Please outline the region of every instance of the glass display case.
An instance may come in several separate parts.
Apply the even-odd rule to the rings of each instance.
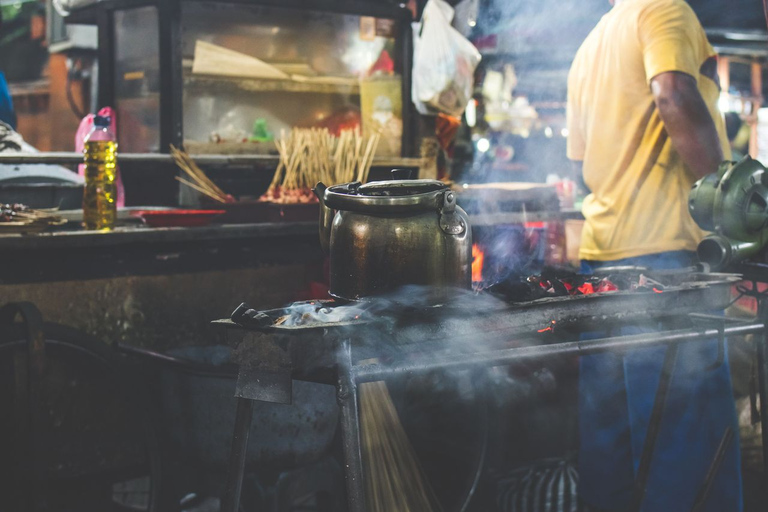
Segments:
[[[117,128],[120,150],[126,152],[158,152],[160,148],[160,93],[159,78],[160,62],[157,50],[159,46],[159,22],[157,9],[151,5],[134,9],[118,11],[114,13],[114,46],[115,50],[114,71],[115,94],[113,103],[117,118]]]
[[[170,0],[158,1],[105,0],[72,11],[67,21],[99,25],[99,103],[116,107],[119,143],[123,152],[167,152],[169,144],[182,145],[192,154],[274,154],[274,138],[294,127],[324,127],[333,132],[358,127],[365,133],[379,132],[382,137],[378,156],[413,156],[409,133],[411,114],[410,90],[411,48],[410,11],[396,5],[384,3],[317,1]]]

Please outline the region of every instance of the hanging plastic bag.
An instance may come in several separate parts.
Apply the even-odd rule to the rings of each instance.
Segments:
[[[82,153],[84,149],[84,140],[93,126],[94,114],[87,114],[81,121],[75,136],[75,151]],[[123,208],[125,204],[124,189],[118,166],[117,173],[117,208]],[[116,112],[110,107],[104,107],[97,114],[111,118],[110,126],[110,130],[116,134]],[[81,163],[78,167],[78,174],[84,177],[85,169],[85,165]]]
[[[454,12],[453,8],[443,0],[429,0],[424,9],[421,23],[414,24],[414,51],[412,89],[412,99],[418,111],[422,114],[435,114],[441,112],[460,117],[472,96],[475,70],[481,59],[481,55],[471,42],[451,26]]]

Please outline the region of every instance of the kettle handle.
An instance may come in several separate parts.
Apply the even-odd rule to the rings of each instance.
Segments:
[[[335,212],[326,205],[324,195],[328,187],[321,182],[318,182],[313,191],[318,199],[320,207],[318,230],[321,248],[326,255],[330,254],[330,239],[332,222],[335,215]]]
[[[447,190],[443,195],[443,204],[441,209],[441,213],[446,214],[454,213],[456,206],[456,194],[451,190]]]
[[[460,215],[456,213],[456,193],[451,190],[446,190],[442,197],[442,205],[439,212],[439,224],[443,232],[447,234],[457,236],[463,234],[466,230],[466,222]]]
[[[411,180],[413,175],[413,169],[391,169],[392,180]]]

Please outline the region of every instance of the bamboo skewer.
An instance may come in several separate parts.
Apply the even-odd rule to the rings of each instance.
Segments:
[[[369,139],[364,155],[359,165],[359,170],[358,181],[363,183],[367,182],[372,162],[373,155],[375,152],[381,135],[377,133]]]
[[[193,189],[206,195],[219,202],[225,203],[227,200],[223,198],[216,195],[210,193],[210,191],[204,188],[186,180],[177,176],[176,175],[175,179],[180,182]]]
[[[225,195],[217,185],[216,186],[195,163],[187,153],[172,146],[171,147],[171,154],[184,171],[188,173],[194,180],[199,182],[203,186],[222,195]]]
[[[211,180],[207,176],[197,165],[191,157],[186,152],[170,145],[170,153],[174,161],[180,169],[186,173],[192,181],[185,180],[179,177],[175,177],[175,179],[201,193],[219,202],[224,203],[230,202],[233,200]]]
[[[441,507],[425,475],[401,422],[386,385],[383,381],[360,384],[360,411],[362,427],[361,437],[364,458],[366,498],[367,508],[372,512],[427,512],[440,511]]]

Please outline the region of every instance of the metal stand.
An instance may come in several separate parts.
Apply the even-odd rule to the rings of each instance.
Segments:
[[[33,510],[39,508],[37,502],[42,495],[44,480],[40,475],[39,465],[42,458],[41,445],[38,441],[43,412],[39,409],[42,402],[41,385],[46,368],[45,335],[43,329],[43,316],[35,305],[29,302],[6,303],[0,310],[0,327],[10,327],[18,315],[24,322],[27,339],[27,350],[25,354],[19,354],[14,361],[14,371],[16,378],[14,389],[14,416],[16,420],[14,435],[17,440],[14,453],[17,470],[16,479],[12,485],[12,493],[9,499],[9,506],[18,510]]]
[[[646,437],[638,466],[635,484],[633,502],[630,511],[640,512],[647,488],[647,483],[650,473],[651,463],[662,421],[672,377],[678,354],[678,345],[671,345],[667,347],[653,407],[649,421]]]
[[[759,334],[759,375],[765,461],[768,461],[768,341],[768,307],[761,307],[760,322],[742,322],[724,318],[716,328],[683,329],[645,334],[494,350],[467,354],[437,357],[431,354],[386,365],[376,364],[352,365],[352,345],[349,339],[341,340],[336,346],[336,382],[344,455],[348,508],[350,512],[365,512],[365,498],[357,394],[358,383],[377,381],[402,375],[426,372],[442,369],[466,369],[517,364],[525,361],[540,360],[566,355],[579,356],[609,351],[664,345],[669,347],[667,352],[645,445],[642,467],[649,467],[667,395],[679,343],[725,337],[731,335]],[[273,398],[272,393],[264,394],[273,383],[262,374],[241,369],[238,379],[238,409],[229,468],[227,491],[221,508],[222,512],[238,512],[238,507],[244,468],[252,403],[242,392],[245,388],[253,399]],[[642,502],[648,469],[642,469],[643,478],[638,475],[639,506]],[[718,466],[717,455],[710,472],[713,476]],[[706,487],[702,492],[705,499],[708,491]],[[727,446],[727,439],[721,444]]]
[[[733,439],[734,433],[731,427],[727,427],[716,452],[713,460],[708,470],[701,488],[695,499],[691,512],[702,512],[705,506],[715,478],[718,470]]]
[[[253,401],[246,398],[238,398],[234,431],[232,441],[226,486],[220,510],[237,512],[239,509],[246,458],[249,435],[252,421]]]
[[[358,407],[357,384],[351,375],[351,346],[349,340],[345,340],[341,346],[338,370],[337,399],[340,407],[341,431],[344,455],[346,488],[349,512],[365,512],[364,481],[360,435],[360,425]]]

